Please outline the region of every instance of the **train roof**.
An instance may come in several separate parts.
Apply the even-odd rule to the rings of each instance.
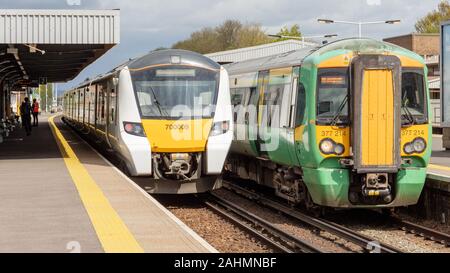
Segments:
[[[220,70],[221,66],[209,58],[197,53],[191,51],[176,49],[165,49],[151,52],[142,56],[129,60],[122,64],[116,67],[107,73],[96,76],[95,78],[89,79],[83,82],[76,87],[75,88],[85,87],[93,83],[109,77],[119,71],[127,67],[131,69],[138,69],[160,64],[168,64],[173,63],[172,57],[179,57],[179,62],[175,63],[178,65],[186,65],[197,66],[206,68],[214,70]]]
[[[231,75],[241,74],[277,68],[301,65],[306,58],[313,55],[319,56],[331,51],[340,50],[347,50],[364,54],[374,54],[388,52],[386,51],[402,54],[408,54],[418,60],[423,60],[420,56],[408,50],[393,44],[372,39],[366,38],[351,38],[337,41],[318,47],[310,47],[281,54],[245,61],[229,64],[224,66]]]
[[[131,69],[138,69],[154,65],[163,64],[169,64],[173,63],[179,65],[189,65],[203,67],[216,70],[220,70],[220,65],[212,60],[200,54],[191,51],[176,49],[170,49],[166,50],[162,50],[154,51],[146,55],[131,61],[126,65]],[[180,57],[179,62],[174,63],[172,59],[175,55],[175,57]]]
[[[258,70],[262,70],[274,68],[279,67],[284,67],[300,65],[305,57],[309,55],[317,49],[317,47],[308,47],[306,48],[292,51],[276,55],[245,61],[224,65],[224,66],[230,75],[245,73],[256,72],[256,68]]]

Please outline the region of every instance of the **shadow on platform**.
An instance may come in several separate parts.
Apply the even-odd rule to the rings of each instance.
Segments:
[[[50,128],[46,116],[42,116],[38,127],[33,127],[31,136],[26,136],[25,129],[20,126],[15,128],[15,130],[11,133],[9,137],[5,138],[4,142],[0,144],[0,160],[36,159],[62,158],[62,157]]]

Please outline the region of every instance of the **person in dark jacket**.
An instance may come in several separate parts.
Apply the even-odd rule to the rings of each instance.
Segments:
[[[25,97],[20,107],[21,118],[22,122],[22,127],[26,129],[25,130],[28,137],[29,135],[30,137],[32,128],[31,123],[32,107],[29,101],[29,97]]]

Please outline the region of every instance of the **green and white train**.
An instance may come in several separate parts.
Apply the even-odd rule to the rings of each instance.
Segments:
[[[347,39],[328,44],[315,49],[304,49],[270,57],[230,64],[226,68],[230,76],[231,99],[235,109],[234,118],[235,124],[234,139],[225,169],[241,178],[253,180],[260,184],[274,188],[277,195],[295,203],[305,203],[307,207],[364,208],[389,208],[416,204],[424,186],[431,150],[431,130],[427,81],[427,68],[422,58],[413,52],[391,44],[369,39]]]

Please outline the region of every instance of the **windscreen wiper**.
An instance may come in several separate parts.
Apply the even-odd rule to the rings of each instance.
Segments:
[[[408,124],[412,126],[415,125],[416,120],[415,119],[414,117],[407,106],[402,106],[402,108],[406,114],[407,115],[405,115],[409,123]]]
[[[415,119],[411,112],[410,111],[408,106],[407,105],[409,101],[407,99],[403,101],[405,102],[403,103],[402,104],[402,111],[403,109],[406,114],[406,117],[409,122],[408,124],[412,126],[415,124]]]
[[[336,126],[338,121],[341,120],[342,113],[349,100],[349,95],[347,94],[343,101],[341,103],[336,114],[333,118],[331,124],[331,126]]]
[[[167,116],[165,117],[169,116],[166,110],[163,111],[162,106],[157,98],[156,94],[152,86],[149,86],[153,96],[154,100],[154,102],[157,106],[161,116]]]

